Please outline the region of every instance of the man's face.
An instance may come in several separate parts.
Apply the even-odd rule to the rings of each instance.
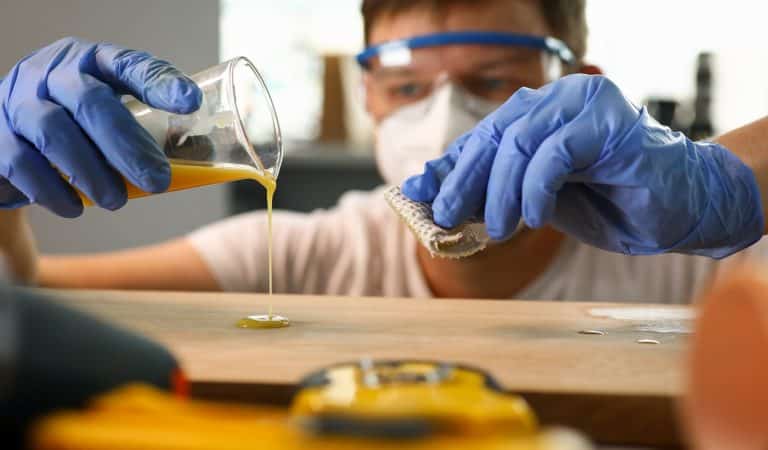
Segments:
[[[467,45],[454,45],[418,50],[413,64],[407,67],[383,67],[376,61],[372,62],[371,69],[365,73],[366,107],[377,124],[399,108],[429,95],[436,79],[445,76],[460,84],[469,92],[492,101],[501,103],[521,87],[537,88],[548,82],[540,53],[526,49],[497,46]],[[473,5],[455,5],[437,14],[423,9],[415,9],[394,15],[380,17],[373,24],[370,31],[370,45],[432,33],[456,31],[491,31],[546,36],[553,34],[541,14],[538,0],[496,0]]]

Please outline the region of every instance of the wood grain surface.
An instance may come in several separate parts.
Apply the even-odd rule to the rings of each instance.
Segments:
[[[592,307],[627,308],[639,305],[553,302],[355,298],[274,295],[274,312],[291,318],[292,326],[282,329],[260,330],[237,329],[234,323],[244,315],[266,313],[270,299],[265,295],[245,294],[102,291],[48,291],[73,306],[146,335],[166,345],[179,358],[192,383],[194,392],[204,397],[281,403],[287,401],[295,385],[305,374],[331,364],[368,357],[394,359],[424,359],[459,362],[483,368],[492,374],[506,389],[526,395],[544,422],[557,422],[583,429],[599,441],[629,444],[673,445],[679,442],[674,417],[674,398],[680,393],[687,338],[685,334],[651,332],[646,322],[591,316]],[[654,310],[685,311],[685,307],[646,305]],[[587,328],[605,331],[603,336],[578,334]],[[637,339],[656,339],[659,345],[638,345]]]

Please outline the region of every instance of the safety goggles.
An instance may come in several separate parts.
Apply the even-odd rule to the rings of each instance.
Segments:
[[[461,31],[436,33],[387,42],[369,47],[357,55],[357,61],[365,71],[365,76],[369,94],[374,96],[387,107],[394,108],[416,102],[428,96],[442,83],[450,81],[460,86],[471,94],[490,101],[503,102],[521,87],[537,88],[564,75],[563,67],[574,63],[573,53],[563,42],[555,38],[509,33],[481,31]]]

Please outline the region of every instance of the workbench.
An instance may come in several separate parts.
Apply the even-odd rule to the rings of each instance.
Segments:
[[[508,390],[525,396],[543,423],[566,425],[582,430],[599,442],[674,447],[680,443],[676,423],[675,398],[681,394],[687,337],[686,332],[656,332],[641,320],[625,320],[591,315],[594,308],[635,308],[639,305],[530,301],[444,300],[300,296],[250,294],[44,290],[72,306],[155,339],[168,347],[181,363],[190,380],[193,395],[201,398],[287,405],[298,381],[309,373],[332,364],[366,358],[443,360],[486,369]],[[289,317],[293,325],[284,329],[252,330],[235,328],[236,321],[245,315],[266,313],[271,300],[275,313]],[[647,305],[657,311],[669,311],[673,316],[690,312],[686,307]],[[638,344],[641,339],[654,339],[658,345]],[[579,333],[586,330],[603,331],[604,335]]]

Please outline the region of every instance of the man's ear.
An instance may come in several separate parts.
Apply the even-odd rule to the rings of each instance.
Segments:
[[[578,73],[580,73],[590,75],[603,75],[604,73],[602,69],[599,66],[590,64],[583,64],[578,71]]]

